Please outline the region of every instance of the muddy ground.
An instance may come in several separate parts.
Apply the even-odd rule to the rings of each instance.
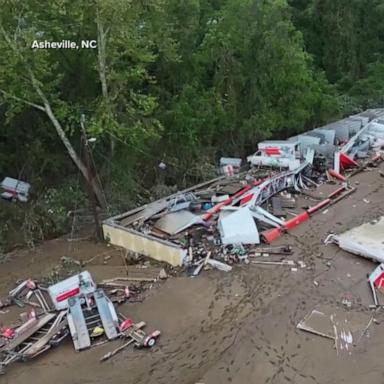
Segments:
[[[236,266],[232,272],[203,271],[198,278],[172,277],[159,287],[152,289],[144,302],[124,305],[120,310],[136,320],[146,320],[149,329],[158,328],[163,332],[158,344],[152,351],[127,349],[106,363],[99,363],[98,358],[119,344],[115,342],[79,353],[74,352],[70,340],[32,362],[12,365],[0,379],[0,383],[18,384],[31,383],[79,384],[96,383],[154,384],[291,383],[301,384],[382,383],[384,379],[382,356],[384,352],[384,316],[379,312],[374,315],[376,320],[350,353],[337,353],[331,340],[298,330],[296,324],[317,305],[343,307],[341,301],[346,295],[353,301],[351,310],[366,315],[368,320],[372,314],[368,308],[373,301],[365,276],[375,267],[375,263],[339,250],[335,245],[324,246],[322,242],[328,233],[342,231],[384,214],[384,178],[380,177],[376,169],[353,177],[351,183],[358,188],[356,192],[278,240],[276,244],[291,244],[295,252],[291,259],[304,261],[306,267],[293,271],[288,267],[249,265]],[[11,287],[15,280],[31,276],[38,277],[50,270],[64,255],[85,260],[97,254],[109,252],[112,256],[110,264],[119,259],[119,252],[103,245],[86,242],[69,243],[62,239],[49,242],[33,250],[12,253],[7,262],[0,265],[0,289],[3,294]],[[337,188],[329,185],[319,189],[319,195]],[[8,314],[0,314],[1,324]]]

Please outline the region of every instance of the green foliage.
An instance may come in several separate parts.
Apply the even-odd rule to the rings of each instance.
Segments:
[[[47,3],[35,0],[25,2],[0,0],[0,91],[0,141],[0,174],[29,180],[42,198],[21,211],[25,220],[25,232],[35,233],[30,238],[43,237],[48,233],[62,233],[69,226],[64,214],[73,201],[84,201],[77,188],[71,189],[77,173],[48,116],[30,103],[42,104],[42,98],[36,91],[30,73],[34,75],[78,156],[84,157],[80,145],[80,114],[85,113],[87,133],[97,139],[91,148],[108,200],[115,209],[129,208],[158,194],[158,183],[164,191],[170,186],[183,186],[214,176],[214,164],[221,155],[245,156],[254,150],[258,141],[270,138],[283,138],[330,121],[336,117],[369,107],[382,106],[384,82],[384,7],[381,0],[87,0],[76,1],[63,0]],[[32,50],[32,40],[59,41],[63,39],[75,41],[94,39],[98,41],[98,49],[60,50]],[[159,171],[157,164],[163,160],[168,166],[166,172]],[[68,187],[58,188],[69,177]]]
[[[40,196],[28,203],[24,210],[24,216],[21,228],[24,238],[25,243],[32,246],[39,241],[51,238],[55,236],[61,235],[70,231],[72,223],[72,218],[68,213],[73,210],[85,207],[87,199],[85,194],[78,187],[74,187],[69,184],[65,184],[54,188],[49,188]]]
[[[313,55],[316,66],[325,72],[328,80],[336,85],[341,97],[341,108],[346,114],[372,106],[383,106],[382,95],[382,71],[380,67],[380,61],[384,53],[384,3],[380,0],[313,0],[309,1],[291,0],[291,4],[294,9],[296,27],[303,31],[307,50]]]
[[[55,237],[71,231],[72,217],[68,215],[69,211],[82,208],[87,207],[87,199],[85,194],[78,187],[74,187],[69,184],[65,184],[54,188],[50,188],[27,203],[13,203],[0,200],[0,255],[18,246],[26,245],[30,246],[34,246],[37,242]]]
[[[185,6],[192,3],[193,23],[178,25],[174,35],[187,59],[193,64],[184,69],[190,73],[184,85],[164,108],[163,118],[165,129],[164,139],[173,151],[181,151],[184,157],[198,161],[202,150],[206,153],[209,148],[220,149],[223,153],[243,156],[255,147],[257,142],[266,138],[287,136],[303,130],[309,122],[323,122],[338,113],[337,100],[334,92],[320,72],[313,70],[311,57],[305,52],[301,33],[296,30],[291,20],[290,9],[285,1],[226,0],[218,9],[197,7],[195,2],[181,2]],[[200,8],[200,20],[205,22],[197,32],[198,19],[195,15]],[[179,5],[175,10],[179,16],[183,5]],[[189,38],[187,42],[184,38],[185,33]]]
[[[367,65],[367,75],[363,78],[355,82],[351,87],[348,93],[350,97],[353,101],[356,108],[362,109],[383,107],[384,103],[384,64],[382,60]]]
[[[86,206],[87,198],[83,191],[79,187],[75,187],[70,184],[66,184],[58,188],[49,188],[43,195],[39,197],[34,208],[34,210],[38,211],[38,215],[44,217],[44,221],[42,229],[42,233],[64,233],[70,229],[71,219],[68,214],[68,212],[77,208]]]

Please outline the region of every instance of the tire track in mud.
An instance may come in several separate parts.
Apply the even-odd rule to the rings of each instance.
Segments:
[[[188,383],[198,379],[212,366],[222,359],[236,344],[244,332],[244,323],[256,312],[262,309],[263,295],[271,293],[271,287],[260,281],[259,274],[253,274],[251,282],[241,270],[237,270],[227,278],[220,278],[216,280],[216,290],[210,304],[207,319],[201,322],[199,332],[176,341],[179,347],[170,351],[165,352],[163,357],[153,362],[148,372],[151,377],[151,381],[160,383],[165,382],[169,383],[174,379],[178,383]],[[175,375],[170,376],[168,371],[159,373],[159,367],[164,365],[175,371],[196,370],[195,378],[189,381]],[[212,317],[214,310],[220,300],[228,301],[217,318]],[[233,283],[240,283],[242,292],[238,294],[238,300],[233,300]],[[141,383],[148,382],[148,377],[143,376],[136,378],[135,383]],[[227,374],[231,373],[230,366]]]
[[[153,360],[148,373],[135,378],[135,383],[161,383],[193,384],[200,381],[212,369],[217,371],[221,379],[217,382],[236,382],[236,376],[242,366],[247,367],[257,365],[256,359],[266,361],[272,368],[264,382],[271,384],[276,383],[294,383],[298,382],[319,384],[318,379],[305,368],[305,357],[300,339],[295,338],[297,321],[310,309],[318,303],[335,305],[338,299],[330,295],[318,295],[313,285],[313,280],[316,273],[316,267],[328,260],[321,241],[329,231],[354,224],[359,220],[366,221],[366,217],[373,217],[384,210],[375,204],[365,206],[364,218],[342,215],[339,223],[334,219],[336,212],[329,223],[330,218],[321,216],[307,221],[304,233],[285,235],[288,242],[294,245],[296,259],[303,260],[310,270],[304,270],[300,283],[290,278],[290,272],[286,270],[273,271],[252,266],[235,268],[232,273],[216,276],[216,289],[207,309],[207,317],[199,324],[198,328],[175,340],[176,348],[164,351],[162,356]],[[266,323],[267,318],[278,320],[282,336],[277,342]],[[240,360],[237,355],[237,350],[241,350],[242,343],[250,343],[252,346],[246,359]],[[355,201],[350,199],[349,205],[360,202],[361,197]],[[379,193],[379,188],[373,193]],[[233,297],[236,292],[239,297]]]

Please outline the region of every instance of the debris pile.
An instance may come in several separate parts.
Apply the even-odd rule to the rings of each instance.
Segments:
[[[103,222],[104,235],[108,242],[179,267],[184,264],[194,277],[204,268],[217,268],[224,271],[230,271],[231,264],[241,261],[248,262],[248,253],[262,243],[270,243],[281,235],[307,220],[316,212],[326,209],[357,189],[348,183],[349,176],[383,160],[384,130],[383,110],[372,110],[369,117],[364,114],[356,115],[329,125],[283,141],[266,141],[258,144],[258,151],[247,159],[252,168],[241,172],[241,158],[220,158],[221,170],[225,175],[151,203]],[[324,198],[315,197],[312,192],[322,183],[340,184],[334,191]],[[236,250],[240,244],[243,253],[239,256]],[[315,201],[311,206],[308,200]]]
[[[83,271],[53,285],[46,287],[31,279],[24,281],[11,291],[6,299],[1,301],[3,306],[15,304],[21,306],[28,305],[31,309],[21,315],[20,321],[12,326],[2,327],[0,335],[0,372],[4,373],[4,368],[13,362],[30,360],[51,348],[56,346],[69,335],[71,335],[75,350],[79,351],[117,339],[127,340],[119,349],[128,345],[133,344],[138,347],[153,347],[160,334],[157,330],[148,334],[141,329],[146,325],[142,322],[136,324],[130,319],[117,312],[112,298],[104,290],[96,284],[88,271]],[[127,286],[124,290],[125,299],[129,299],[131,292]],[[108,357],[104,357],[100,360],[105,360],[118,352],[114,351]]]

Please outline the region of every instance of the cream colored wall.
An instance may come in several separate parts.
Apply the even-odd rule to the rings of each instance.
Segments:
[[[174,266],[181,266],[186,253],[186,251],[176,246],[168,245],[161,242],[136,233],[131,232],[125,229],[103,223],[104,238],[112,244],[115,245],[120,246],[126,249],[152,258],[157,260],[166,262]]]

